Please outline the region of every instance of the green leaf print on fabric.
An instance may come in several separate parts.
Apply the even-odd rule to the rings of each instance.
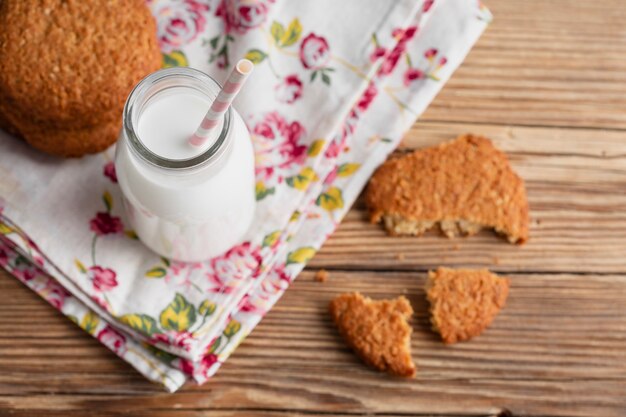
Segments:
[[[86,274],[87,270],[85,266],[77,259],[75,259],[74,262],[79,271],[84,274],[85,272]]]
[[[258,49],[251,49],[246,53],[245,58],[249,60],[253,63],[256,64],[260,64],[267,57],[266,53]]]
[[[285,33],[285,30],[282,24],[276,21],[274,21],[271,26],[270,28],[270,32],[277,46],[278,45],[280,44],[281,40]]]
[[[303,247],[289,253],[287,257],[286,265],[297,263],[306,263],[315,255],[316,251],[313,247]]]
[[[300,217],[301,216],[301,212],[296,210],[291,216],[289,222],[293,222],[297,221]]]
[[[327,191],[323,193],[317,198],[316,203],[317,205],[330,212],[337,209],[343,208],[344,204],[342,192],[339,188],[335,187],[330,187]]]
[[[160,258],[162,264],[157,265],[145,272],[144,276],[148,278],[164,278],[167,274],[167,270],[170,265],[170,261],[164,257]]]
[[[145,276],[149,278],[161,278],[165,277],[167,273],[165,269],[165,268],[159,266],[153,268],[149,270],[145,273]]]
[[[139,240],[139,239],[135,231],[133,230],[127,230],[123,233],[128,237],[135,240]]]
[[[164,351],[147,343],[142,343],[143,347],[148,350],[157,357],[168,364],[175,360],[179,358],[179,357],[173,354]]]
[[[241,327],[241,323],[235,320],[231,320],[226,327],[223,333],[227,338],[230,338],[240,331]]]
[[[157,323],[155,319],[145,314],[128,314],[120,317],[120,321],[135,330],[145,335],[150,336],[159,331]]]
[[[93,334],[96,328],[99,323],[99,316],[89,310],[85,315],[79,324],[79,326],[89,334]]]
[[[109,212],[110,213],[113,207],[113,200],[111,194],[107,191],[105,191],[102,198],[108,213]]]
[[[337,172],[337,176],[342,177],[347,177],[355,173],[359,168],[361,164],[355,163],[345,163],[341,165],[340,165]]]
[[[281,37],[279,46],[283,47],[287,47],[292,45],[296,43],[300,39],[302,32],[302,26],[299,20],[296,18],[291,21],[291,22],[287,28],[283,36]]]
[[[313,169],[309,167],[303,167],[300,173],[292,177],[286,178],[286,183],[291,187],[303,191],[308,188],[309,184],[319,179]]]
[[[4,223],[0,223],[0,234],[4,235],[8,235],[14,232],[14,230],[10,227]]]
[[[212,343],[207,351],[208,354],[211,354],[216,352],[220,346],[222,337],[220,336],[221,337],[217,337],[213,343]]]
[[[257,182],[255,187],[256,195],[256,200],[259,201],[270,195],[274,194],[275,190],[275,187],[266,188],[263,182]]]
[[[307,151],[307,155],[310,157],[315,157],[320,153],[324,146],[325,142],[326,141],[322,139],[318,139],[314,141],[313,141],[309,147]]]
[[[177,293],[174,299],[161,313],[159,317],[159,321],[162,329],[167,330],[172,330],[180,332],[188,330],[196,321],[196,314],[195,307],[186,300],[183,295]]]
[[[298,18],[294,18],[285,29],[284,25],[277,21],[273,22],[270,28],[270,33],[274,41],[275,47],[282,48],[292,46],[300,40],[303,28]]]
[[[198,312],[201,316],[206,317],[211,315],[215,312],[216,308],[216,304],[215,303],[208,300],[206,300],[202,302],[198,308]]]
[[[278,230],[268,234],[264,237],[262,244],[262,247],[272,247],[277,243],[279,238],[281,234],[281,230]]]
[[[188,66],[188,61],[186,55],[181,51],[177,50],[169,53],[163,53],[163,61],[162,66],[163,68],[180,67]]]

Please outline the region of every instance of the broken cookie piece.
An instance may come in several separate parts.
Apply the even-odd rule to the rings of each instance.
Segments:
[[[403,296],[390,300],[373,300],[357,292],[342,294],[330,302],[330,313],[335,323],[346,342],[363,361],[377,370],[404,377],[415,377],[416,369],[411,357],[410,346],[410,338],[412,330],[408,322],[413,313],[411,306],[407,299]]]
[[[431,322],[435,331],[439,333],[445,343],[449,344],[467,340],[480,334],[488,327],[505,304],[509,290],[509,280],[498,276],[485,269],[477,270],[439,268],[435,271],[429,271],[426,292],[430,304]]]
[[[366,190],[365,199],[370,211],[370,220],[375,224],[382,220],[388,233],[394,235],[420,235],[437,225],[447,237],[476,234],[481,228],[490,228],[506,236],[511,243],[521,244],[528,240],[529,210],[524,182],[511,168],[505,154],[494,147],[490,139],[468,134],[459,137],[453,141],[388,160],[373,175]]]

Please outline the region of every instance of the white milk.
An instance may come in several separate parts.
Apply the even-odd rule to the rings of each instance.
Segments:
[[[154,73],[142,81],[130,95],[124,113],[124,127],[116,152],[117,177],[125,198],[125,205],[132,227],[144,244],[162,256],[184,261],[200,261],[219,255],[240,241],[251,224],[255,206],[254,183],[254,155],[249,133],[239,114],[231,108],[213,136],[200,150],[188,144],[187,140],[193,134],[217,93],[219,86],[206,75],[188,68],[171,68]]]
[[[207,150],[216,140],[223,128],[223,121],[217,126],[209,140],[201,147],[190,146],[187,139],[193,134],[202,121],[211,103],[201,93],[191,92],[178,92],[174,91],[161,93],[157,100],[152,100],[142,112],[138,122],[138,137],[147,149],[160,156],[169,159],[188,159],[196,156]]]

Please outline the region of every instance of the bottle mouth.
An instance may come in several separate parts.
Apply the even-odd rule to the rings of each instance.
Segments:
[[[201,71],[186,67],[164,68],[147,76],[138,83],[131,92],[126,102],[123,113],[123,128],[132,152],[141,159],[160,168],[180,170],[194,168],[215,161],[224,151],[228,142],[226,140],[229,131],[232,118],[232,108],[228,109],[224,116],[224,121],[221,132],[213,144],[205,151],[195,156],[185,159],[170,159],[159,155],[151,151],[142,141],[137,132],[138,121],[143,111],[151,98],[159,94],[173,90],[186,88],[204,94],[210,102],[214,101],[222,86],[211,77]]]

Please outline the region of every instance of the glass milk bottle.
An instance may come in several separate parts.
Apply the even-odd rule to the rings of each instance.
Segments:
[[[197,148],[187,142],[199,125],[220,90],[219,84],[204,73],[190,68],[169,68],[153,73],[141,81],[133,90],[127,100],[123,117],[123,129],[117,146],[115,162],[118,180],[124,195],[124,204],[133,229],[144,244],[162,256],[182,261],[200,261],[219,255],[239,242],[251,224],[255,206],[254,181],[254,153],[249,133],[239,114],[231,106],[205,145]]]

